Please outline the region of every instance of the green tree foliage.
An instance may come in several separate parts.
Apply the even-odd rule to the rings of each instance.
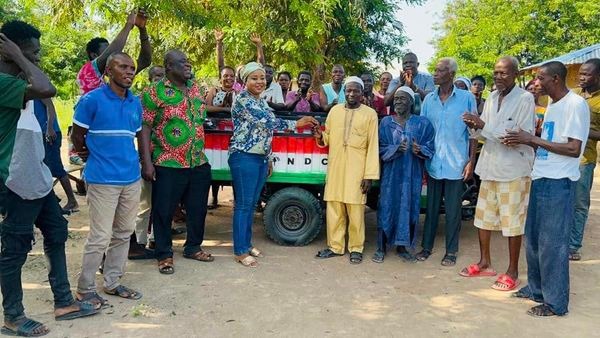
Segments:
[[[600,1],[594,0],[514,0],[510,1],[498,0],[455,0],[448,4],[444,13],[442,24],[438,27],[438,38],[435,39],[436,57],[451,56],[456,58],[459,64],[459,73],[469,75],[482,74],[489,75],[497,58],[503,55],[512,55],[518,58],[522,65],[529,65],[600,42]]]
[[[124,24],[127,12],[138,7],[145,8],[150,17],[148,28],[153,47],[155,64],[161,64],[163,55],[167,50],[177,48],[187,53],[198,77],[217,77],[217,71],[213,30],[222,29],[225,33],[225,63],[234,67],[256,58],[254,46],[249,39],[251,32],[256,32],[262,37],[267,62],[274,65],[277,69],[290,71],[294,74],[303,69],[318,71],[325,69],[336,63],[345,64],[348,73],[357,73],[371,67],[368,61],[375,60],[386,65],[400,57],[406,40],[401,23],[395,20],[395,13],[399,8],[399,3],[418,5],[422,0],[271,0],[137,0],[133,1],[113,0],[0,0],[19,4],[19,15],[38,25],[44,34],[42,43],[46,57],[43,66],[59,84],[59,90],[62,97],[76,94],[74,83],[76,72],[85,61],[84,45],[90,37],[96,36],[113,37]],[[135,56],[140,48],[135,28],[128,41],[126,51]],[[324,76],[322,72],[318,72],[317,77]]]

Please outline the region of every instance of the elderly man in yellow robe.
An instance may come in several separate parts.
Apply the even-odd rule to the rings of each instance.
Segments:
[[[328,248],[318,252],[316,257],[324,259],[344,255],[346,227],[348,227],[348,250],[350,254],[350,263],[357,264],[362,262],[365,236],[365,226],[364,217],[366,194],[371,186],[372,180],[378,180],[380,175],[378,147],[378,121],[376,111],[360,103],[364,86],[362,79],[352,76],[345,81],[345,90],[346,102],[334,106],[329,113],[325,125],[324,131],[317,127],[313,131],[317,144],[321,147],[329,146],[327,177],[324,196],[327,206],[326,216],[327,220],[327,240]]]

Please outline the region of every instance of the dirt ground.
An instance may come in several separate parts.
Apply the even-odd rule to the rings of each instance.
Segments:
[[[41,241],[36,244],[24,269],[25,307],[29,315],[48,324],[51,330],[49,337],[201,337],[282,336],[289,337],[396,336],[429,337],[600,337],[600,194],[600,187],[597,183],[593,192],[590,218],[586,231],[582,261],[571,264],[571,294],[570,313],[563,318],[536,319],[526,315],[526,310],[534,304],[491,289],[494,278],[463,278],[458,275],[459,269],[479,259],[476,232],[471,222],[463,222],[457,267],[446,268],[439,265],[444,249],[443,225],[440,229],[433,255],[425,263],[409,264],[390,254],[382,265],[369,261],[375,249],[376,227],[376,212],[367,212],[367,239],[364,264],[350,265],[347,256],[325,260],[316,260],[313,255],[325,246],[325,233],[321,234],[313,243],[304,247],[280,247],[265,237],[261,214],[256,214],[254,230],[254,244],[266,253],[257,269],[245,268],[233,262],[231,236],[232,200],[228,188],[220,194],[222,207],[208,214],[204,248],[217,257],[214,263],[202,263],[183,259],[181,255],[184,235],[176,237],[175,246],[176,273],[171,276],[158,274],[155,261],[129,261],[122,283],[142,291],[145,297],[138,301],[123,300],[108,296],[113,307],[96,316],[69,322],[54,322],[52,315],[52,296],[47,279]],[[78,197],[82,210],[69,217],[70,236],[67,246],[70,280],[75,285],[80,268],[82,249],[89,227],[87,208],[84,197]],[[492,239],[492,256],[495,268],[501,273],[507,267],[507,241],[497,234]],[[522,253],[520,272],[522,280],[526,282],[526,263]],[[64,198],[63,189],[56,187],[57,194]],[[596,170],[596,183],[600,178],[600,170]]]

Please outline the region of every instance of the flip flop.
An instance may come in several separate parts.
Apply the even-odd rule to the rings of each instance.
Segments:
[[[332,250],[328,248],[329,249],[325,249],[318,252],[315,257],[321,259],[325,259],[334,257],[343,256],[343,254],[339,254],[332,251]]]
[[[49,333],[51,331],[43,323],[24,317],[21,319],[21,323],[16,330],[11,329],[5,326],[2,327],[0,331],[3,335],[12,336],[32,337],[36,337],[43,336]],[[39,333],[34,333],[35,330],[42,327],[46,328],[45,332]]]
[[[459,275],[465,277],[489,277],[496,276],[497,272],[493,269],[487,268],[483,270],[482,271],[478,264],[472,264],[470,265],[459,272]]]
[[[518,287],[520,284],[520,280],[518,279],[514,280],[513,278],[506,274],[501,274],[495,282],[491,287],[496,290],[501,291],[511,291]]]
[[[94,304],[86,302],[76,302],[79,303],[80,309],[77,311],[72,312],[57,316],[55,316],[55,321],[70,320],[90,316],[99,313]]]

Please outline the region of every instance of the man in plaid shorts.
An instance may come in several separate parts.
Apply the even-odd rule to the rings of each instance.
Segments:
[[[494,69],[493,78],[497,90],[493,92],[485,103],[481,117],[471,114],[466,114],[462,117],[468,126],[475,129],[478,137],[485,141],[475,171],[482,179],[477,206],[474,225],[478,228],[480,248],[480,261],[463,269],[459,274],[465,277],[495,276],[496,272],[492,267],[490,255],[490,243],[491,231],[502,231],[503,236],[508,237],[510,262],[506,274],[501,274],[492,286],[495,290],[506,291],[513,290],[519,285],[518,274],[518,263],[529,198],[530,178],[535,153],[531,147],[525,145],[507,146],[501,142],[508,130],[522,130],[534,134],[535,105],[534,96],[515,85],[518,72],[518,61],[512,57],[502,57],[497,62]]]

